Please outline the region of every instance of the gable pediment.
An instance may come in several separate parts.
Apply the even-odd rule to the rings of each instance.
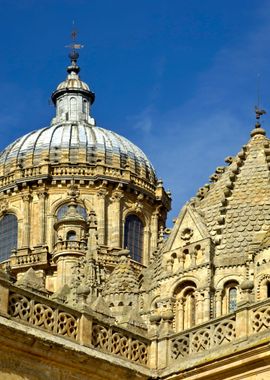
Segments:
[[[169,237],[166,243],[166,251],[173,250],[184,246],[188,244],[191,244],[196,242],[210,237],[209,233],[206,226],[202,216],[191,206],[187,203],[182,209],[176,220],[175,224]]]

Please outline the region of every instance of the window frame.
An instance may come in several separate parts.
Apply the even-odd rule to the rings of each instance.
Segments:
[[[17,250],[18,246],[18,230],[19,232],[18,220],[17,215],[11,212],[7,212],[0,217],[0,262],[3,262],[9,260],[10,256],[11,256],[14,249]],[[12,228],[11,223],[11,222],[4,223],[7,224],[3,226],[4,219],[8,218],[10,217],[12,218],[14,223]],[[1,229],[4,227],[4,230]],[[10,242],[10,244],[7,243]]]
[[[145,226],[142,220],[136,213],[130,213],[126,215],[124,222],[123,247],[129,249],[131,258],[133,260],[140,263],[143,263],[144,255],[144,230]],[[133,220],[132,231],[128,230],[129,225],[132,223],[132,218]],[[139,232],[139,237],[136,238],[136,236]],[[137,230],[139,226],[139,231]],[[130,238],[130,233],[132,235]],[[131,239],[131,244],[129,243]]]

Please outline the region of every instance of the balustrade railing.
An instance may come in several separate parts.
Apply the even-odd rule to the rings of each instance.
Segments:
[[[235,319],[235,314],[230,317],[217,321],[212,321],[200,328],[200,327],[195,328],[188,332],[183,333],[179,335],[171,340],[171,358],[174,359],[187,356],[191,354],[211,349],[211,348],[229,343],[236,338]]]
[[[9,284],[7,288],[5,285],[5,279],[0,280],[0,314],[4,315],[8,314],[9,318],[60,336],[75,341],[79,344],[88,346],[103,352],[115,355],[144,366],[148,365],[148,353],[150,345],[150,340],[137,334],[134,334],[122,328],[115,326],[109,326],[101,321],[94,318],[89,314],[84,313],[60,304],[45,297]],[[85,324],[85,319],[89,322]],[[5,300],[8,302],[5,306]]]
[[[139,340],[131,335],[124,334],[121,330],[108,326],[102,325],[98,322],[94,322],[92,329],[92,345],[96,348],[98,348],[105,352],[111,353],[125,358],[137,363],[141,364],[146,365],[148,360],[148,343],[141,340]]]
[[[74,341],[80,344],[96,349],[105,353],[112,354],[140,365],[161,368],[172,365],[176,362],[181,362],[206,352],[210,350],[213,352],[234,342],[240,342],[247,341],[250,336],[253,342],[255,334],[260,335],[270,333],[270,299],[251,304],[247,304],[239,308],[235,312],[183,331],[179,333],[167,333],[159,336],[155,335],[153,342],[143,334],[134,333],[116,325],[110,325],[102,319],[97,319],[96,314],[84,313],[52,300],[43,295],[35,294],[29,291],[13,285],[3,278],[0,278],[0,314],[29,325]],[[156,357],[161,357],[156,361]]]
[[[174,361],[178,359],[197,354],[201,352],[211,350],[238,340],[247,339],[252,335],[269,331],[270,333],[270,299],[268,299],[252,304],[248,304],[237,309],[235,313],[231,314],[215,319],[203,324],[170,336],[168,344],[169,348],[169,361]]]
[[[86,241],[64,240],[60,240],[55,244],[54,251],[55,253],[65,251],[83,251],[87,250],[87,245]]]

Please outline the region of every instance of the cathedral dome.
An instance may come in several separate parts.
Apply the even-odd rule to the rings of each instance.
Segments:
[[[127,139],[114,132],[96,126],[95,121],[91,114],[91,107],[95,99],[95,95],[86,83],[82,81],[79,75],[80,69],[77,63],[78,53],[74,50],[70,55],[71,63],[67,68],[67,78],[59,84],[51,97],[56,109],[56,115],[52,120],[50,126],[31,132],[11,143],[0,155],[0,177],[10,176],[17,171],[15,176],[30,177],[41,175],[41,167],[48,164],[54,173],[47,174],[54,176],[57,171],[57,175],[81,175],[89,178],[111,179],[122,182],[135,182],[137,186],[143,187],[154,193],[154,187],[157,183],[154,168],[142,150]],[[66,171],[60,173],[55,168],[66,164]],[[27,170],[27,175],[18,171]],[[76,171],[74,165],[82,167]],[[73,165],[72,174],[70,169]]]
[[[93,165],[98,164],[126,169],[128,168],[133,173],[146,178],[152,182],[155,181],[155,173],[152,165],[144,153],[135,145],[127,139],[114,132],[84,122],[76,123],[67,122],[63,123],[58,123],[29,133],[9,145],[0,155],[0,166],[3,166],[3,172],[7,174],[12,167],[38,166],[42,160],[48,160],[51,164],[64,163],[69,163],[73,164],[84,163]]]

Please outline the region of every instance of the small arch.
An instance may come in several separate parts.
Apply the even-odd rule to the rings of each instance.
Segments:
[[[171,255],[172,258],[175,259],[177,258],[177,255],[174,251]]]
[[[66,239],[68,241],[75,241],[77,240],[77,236],[75,231],[71,230],[67,232]]]
[[[196,284],[192,281],[188,280],[184,281],[177,286],[174,291],[174,296],[176,301],[175,304],[175,325],[176,331],[181,331],[185,329],[190,328],[196,324],[196,300],[195,296],[196,288]]]
[[[124,306],[123,302],[119,302],[118,305],[119,306]]]
[[[260,276],[257,281],[257,300],[260,300],[265,299],[270,297],[270,275],[268,274],[264,274]]]

